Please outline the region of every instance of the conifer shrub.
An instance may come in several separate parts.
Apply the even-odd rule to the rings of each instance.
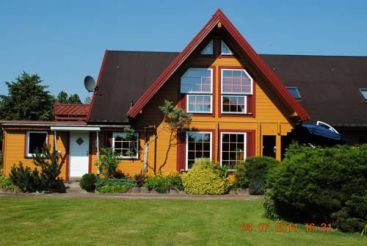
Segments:
[[[183,183],[185,192],[190,194],[201,195],[207,194],[211,195],[215,195],[224,194],[228,193],[230,186],[230,182],[221,168],[208,159],[199,159],[193,166],[183,177]]]
[[[331,223],[342,231],[362,231],[367,221],[367,145],[363,145],[359,147],[349,146],[340,146],[324,148],[312,148],[295,144],[290,146],[282,163],[278,165],[270,172],[267,182],[267,190],[265,196],[265,203],[266,215],[269,217],[278,217],[289,221],[307,223]]]

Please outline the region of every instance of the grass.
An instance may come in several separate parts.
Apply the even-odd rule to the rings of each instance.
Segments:
[[[253,201],[229,200],[149,200],[77,198],[43,197],[23,197],[1,196],[0,201],[0,245],[161,245],[301,245],[365,245],[366,237],[355,234],[346,234],[334,230],[330,233],[318,231],[306,233],[305,227],[298,224],[298,232],[275,232],[275,222],[264,218],[263,213],[262,200]],[[260,232],[256,231],[258,223],[269,223],[270,227],[268,232]],[[240,226],[244,223],[252,223],[254,231],[250,232],[241,231]]]

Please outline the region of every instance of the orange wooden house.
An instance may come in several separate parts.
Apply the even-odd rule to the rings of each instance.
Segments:
[[[20,161],[32,167],[32,156],[36,148],[46,143],[57,146],[57,150],[68,156],[62,172],[62,177],[66,180],[72,177],[79,177],[88,172],[98,173],[96,163],[102,148],[110,147],[119,155],[120,161],[119,168],[126,174],[133,175],[147,169],[148,174],[158,170],[164,173],[181,172],[190,169],[197,158],[208,158],[230,169],[235,169],[237,163],[249,157],[266,155],[281,159],[282,140],[295,126],[309,119],[308,113],[290,93],[276,75],[243,37],[221,10],[217,10],[209,21],[180,53],[150,52],[106,51],[92,100],[91,105],[55,105],[55,121],[5,121],[1,123],[4,134],[3,148],[4,154],[4,174],[8,174],[12,165]],[[161,113],[158,108],[166,100],[170,100],[177,106],[192,114],[192,123],[182,132],[172,134]],[[124,128],[130,126],[136,130],[136,140],[127,140],[122,132]]]

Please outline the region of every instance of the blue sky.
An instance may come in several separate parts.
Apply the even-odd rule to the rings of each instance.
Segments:
[[[367,1],[363,0],[280,0],[246,0],[200,1],[196,0],[174,1],[159,0],[154,1],[92,0],[86,1],[67,0],[63,1],[19,0],[8,1],[0,0],[0,94],[7,94],[5,81],[13,81],[23,71],[39,74],[53,95],[62,90],[72,93],[79,93],[83,99],[88,95],[83,86],[83,77],[88,74],[97,77],[105,49],[122,50],[181,51],[185,46],[208,20],[217,8],[221,8],[228,17],[255,49],[259,53],[277,54],[360,55],[367,56]]]

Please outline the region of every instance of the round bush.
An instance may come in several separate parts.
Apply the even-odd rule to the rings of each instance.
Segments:
[[[209,194],[211,195],[224,194],[228,192],[230,185],[229,180],[225,176],[219,166],[215,165],[209,160],[205,159],[200,159],[202,160],[198,160],[183,178],[184,189],[187,193],[191,194],[200,195]]]
[[[295,222],[312,223],[330,223],[342,230],[349,231],[361,231],[367,222],[367,198],[366,194],[367,186],[367,144],[360,147],[346,146],[340,146],[328,148],[313,148],[295,145],[291,145],[287,152],[284,161],[270,172],[268,179],[268,188],[265,201],[266,215],[269,217],[278,217]]]
[[[279,163],[278,161],[271,157],[254,157],[247,159],[244,164],[245,176],[248,180],[249,186],[249,193],[252,195],[261,195],[265,193],[265,188],[267,176],[270,170],[276,166],[280,164]]]
[[[85,190],[89,192],[94,192],[96,188],[96,182],[97,180],[96,175],[92,174],[84,174],[82,177],[81,181],[80,179],[80,187]]]

